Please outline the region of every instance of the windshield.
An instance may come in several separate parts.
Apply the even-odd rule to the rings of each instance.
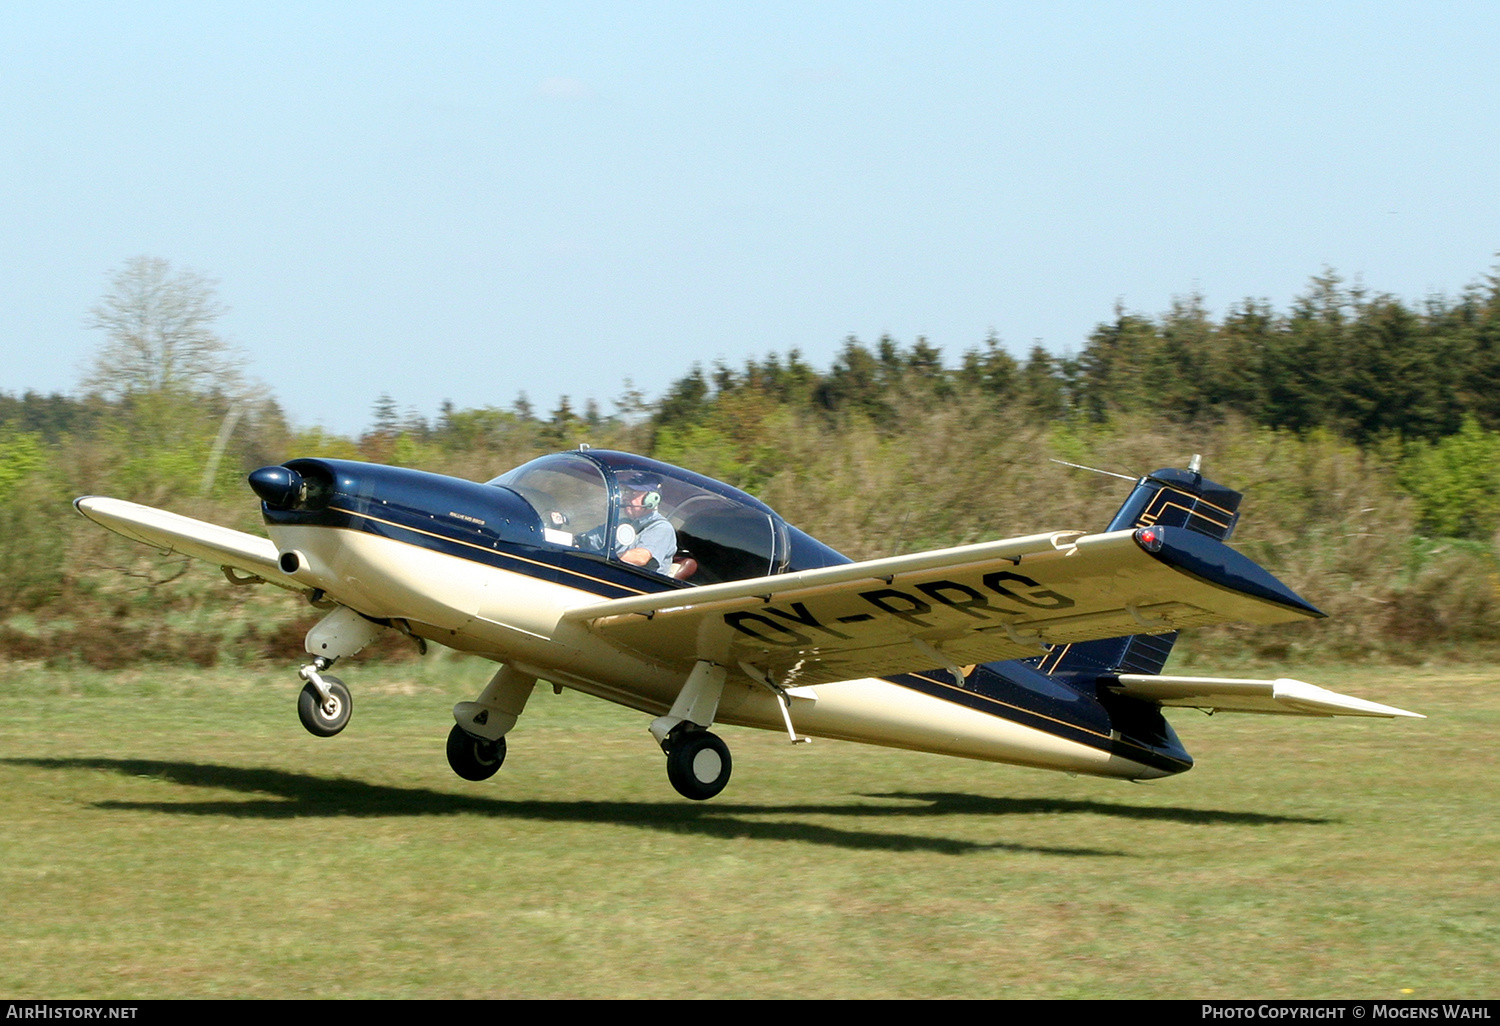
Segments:
[[[532,505],[542,520],[546,545],[588,553],[690,584],[704,584],[762,576],[779,571],[788,551],[785,525],[768,507],[737,489],[672,466],[625,453],[592,450],[541,457],[489,482],[516,491]]]
[[[538,458],[487,483],[516,491],[531,505],[541,518],[547,543],[599,553],[605,551],[603,542],[609,519],[609,488],[601,468],[591,460],[570,454]]]

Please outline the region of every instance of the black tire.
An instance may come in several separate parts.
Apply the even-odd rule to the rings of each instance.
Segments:
[[[700,801],[715,797],[723,790],[729,781],[732,769],[732,761],[727,745],[713,733],[705,731],[692,731],[681,735],[674,740],[667,756],[667,768],[669,780],[678,793],[691,800]]]
[[[322,700],[316,687],[310,682],[305,685],[298,699],[298,713],[301,723],[310,733],[320,737],[331,737],[343,730],[348,723],[352,714],[352,699],[349,691],[342,681],[334,677],[325,675],[321,678],[330,691],[330,697],[326,702]]]
[[[506,741],[504,737],[492,741],[471,735],[455,723],[448,737],[446,750],[449,765],[457,775],[464,779],[472,781],[482,781],[492,776],[502,767],[506,753]]]

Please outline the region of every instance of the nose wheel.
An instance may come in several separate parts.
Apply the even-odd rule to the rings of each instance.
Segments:
[[[672,786],[685,798],[701,801],[715,797],[726,787],[731,774],[732,762],[728,747],[719,737],[708,731],[697,730],[681,733],[671,739],[667,754],[667,773]]]
[[[320,737],[331,737],[342,731],[349,721],[352,711],[352,699],[349,691],[340,679],[326,674],[320,677],[327,691],[326,697],[310,680],[299,694],[298,713],[301,723],[310,733]]]

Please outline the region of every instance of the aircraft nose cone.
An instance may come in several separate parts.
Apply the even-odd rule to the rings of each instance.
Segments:
[[[282,466],[267,466],[252,472],[248,477],[248,482],[253,491],[269,506],[276,509],[290,509],[298,503],[304,494],[304,481],[297,472]]]

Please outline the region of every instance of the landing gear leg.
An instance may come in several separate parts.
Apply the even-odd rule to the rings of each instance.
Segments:
[[[719,737],[705,729],[713,724],[726,676],[725,668],[706,661],[698,661],[689,675],[670,713],[653,721],[649,729],[666,754],[669,781],[680,794],[692,800],[704,800],[718,795],[728,783],[733,763],[727,746]]]
[[[331,737],[343,730],[348,723],[352,712],[352,699],[349,691],[340,679],[324,673],[338,658],[358,652],[385,628],[364,618],[348,607],[339,606],[328,614],[307,633],[304,647],[314,659],[299,670],[299,675],[306,683],[298,699],[298,716],[304,727],[315,736]]]
[[[307,681],[299,696],[298,713],[300,721],[309,732],[320,737],[331,737],[342,731],[349,721],[352,711],[352,698],[346,686],[339,678],[318,673],[316,662],[302,669],[301,674]]]
[[[505,665],[499,669],[476,701],[459,703],[454,708],[455,725],[450,732],[446,748],[449,765],[459,777],[474,781],[487,779],[500,769],[506,754],[505,735],[514,727],[535,686],[536,678]]]

